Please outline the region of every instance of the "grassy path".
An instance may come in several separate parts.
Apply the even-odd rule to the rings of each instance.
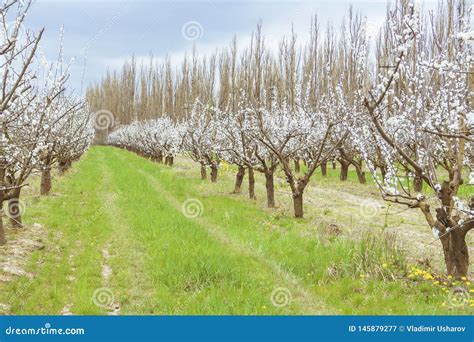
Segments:
[[[405,266],[403,257],[383,240],[372,237],[357,242],[331,235],[321,237],[321,233],[307,234],[314,223],[264,211],[243,196],[233,196],[223,192],[218,185],[201,182],[194,172],[155,164],[125,151],[107,147],[96,147],[91,149],[57,185],[59,195],[39,200],[28,208],[26,220],[32,219],[46,226],[45,249],[33,253],[26,268],[33,277],[19,277],[11,282],[0,284],[0,303],[9,304],[9,312],[17,314],[304,314],[359,313],[363,314],[402,313],[450,313],[442,304],[446,295],[427,283],[416,283],[398,278]]]

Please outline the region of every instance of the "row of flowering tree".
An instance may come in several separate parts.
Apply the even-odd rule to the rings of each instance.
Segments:
[[[239,194],[246,172],[248,177],[249,198],[255,198],[255,171],[264,174],[268,208],[275,206],[274,176],[283,174],[291,192],[295,217],[304,217],[304,192],[318,168],[325,175],[327,162],[338,161],[341,166],[341,180],[347,179],[348,166],[354,166],[360,183],[367,183],[364,167],[369,171],[384,200],[419,209],[442,246],[448,273],[455,276],[467,275],[469,262],[466,234],[474,225],[474,200],[458,197],[459,188],[468,184],[467,174],[473,165],[473,151],[474,115],[472,110],[473,66],[471,11],[464,0],[450,0],[440,3],[437,10],[422,14],[408,0],[401,0],[387,10],[386,21],[375,41],[375,48],[371,48],[366,19],[351,10],[338,31],[329,25],[322,35],[316,17],[312,20],[310,40],[299,48],[295,32],[283,38],[277,50],[266,49],[261,27],[257,27],[249,46],[238,53],[235,39],[228,49],[219,52],[209,58],[186,57],[176,77],[162,77],[164,84],[160,89],[168,89],[161,99],[171,96],[171,104],[162,106],[155,119],[143,120],[117,129],[109,138],[112,144],[131,149],[153,159],[161,160],[162,156],[174,157],[178,153],[186,154],[200,165],[202,179],[207,177],[207,169],[211,169],[211,181],[217,181],[219,166],[222,161],[235,165],[237,170],[234,191]],[[142,103],[144,94],[138,93],[135,102]],[[89,94],[99,94],[100,85]],[[168,65],[156,70],[170,70]]]
[[[20,198],[22,188],[28,185],[27,181],[34,172],[41,174],[41,194],[47,195],[51,188],[51,168],[56,164],[61,164],[64,170],[87,149],[94,132],[85,101],[69,94],[66,87],[69,76],[69,65],[63,61],[61,50],[56,61],[48,62],[40,52],[40,42],[44,30],[35,33],[24,28],[25,20],[31,3],[27,1],[7,0],[0,5],[0,76],[2,80],[0,95],[0,209],[6,208],[6,212],[13,226],[20,227],[22,223],[23,204]],[[0,214],[0,244],[6,243],[3,221],[3,209]],[[62,32],[60,40],[62,45]]]

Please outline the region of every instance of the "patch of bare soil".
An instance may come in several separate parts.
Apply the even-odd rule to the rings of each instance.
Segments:
[[[102,264],[102,273],[101,271],[102,279],[104,284],[108,284],[113,272],[113,271],[108,262],[111,256],[107,248],[102,249],[102,253],[104,260]],[[111,300],[112,299],[111,303],[107,303],[107,315],[119,315],[120,313],[120,304],[112,294]]]
[[[30,226],[25,225],[24,227],[16,230],[14,234],[9,234],[9,239],[6,245],[0,247],[0,283],[9,283],[17,277],[26,277],[32,280],[34,278],[34,274],[25,270],[30,256],[34,251],[44,249],[45,246],[42,239],[44,235],[44,227],[40,224],[36,223]],[[11,304],[5,303],[0,303],[0,313],[9,314]]]

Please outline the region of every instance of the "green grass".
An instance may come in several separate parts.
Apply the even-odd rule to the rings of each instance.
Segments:
[[[391,237],[382,233],[364,234],[357,239],[350,239],[332,234],[312,219],[296,220],[284,213],[262,209],[243,195],[229,195],[232,173],[222,182],[214,184],[198,180],[199,170],[176,167],[172,168],[156,164],[125,151],[107,147],[94,147],[54,186],[58,196],[29,201],[25,219],[27,223],[40,222],[47,228],[46,248],[33,253],[27,266],[28,271],[35,274],[34,278],[20,277],[1,286],[0,303],[9,303],[13,314],[59,314],[67,305],[74,314],[104,314],[119,306],[121,314],[433,314],[467,313],[467,309],[451,308],[445,304],[448,295],[430,281],[413,280],[407,277],[409,270],[407,258]],[[195,218],[183,216],[182,205],[189,198],[202,206],[202,214]],[[94,292],[105,287],[115,298],[105,308],[93,302]],[[283,305],[274,305],[271,294],[278,289],[290,295],[292,299]],[[103,267],[112,269],[112,274],[104,275]]]

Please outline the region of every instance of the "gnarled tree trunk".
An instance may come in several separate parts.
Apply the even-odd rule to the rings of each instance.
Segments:
[[[245,173],[245,169],[243,166],[239,166],[236,176],[235,184],[233,193],[236,194],[240,194],[241,192],[241,188],[243,181]]]
[[[5,198],[5,191],[1,190],[0,191],[0,245],[5,245],[6,243],[5,228],[4,230],[3,215],[4,211],[3,210],[3,206]],[[5,179],[6,169],[5,171],[6,162],[4,158],[0,158],[0,188],[4,189],[5,185]]]
[[[4,226],[3,221],[3,210],[4,196],[3,191],[0,191],[0,246],[6,244],[6,239]]]
[[[248,170],[248,174],[249,192],[249,198],[252,199],[256,199],[255,190],[255,179],[254,172],[253,168],[249,167]]]
[[[415,192],[421,192],[423,187],[423,181],[421,176],[419,175],[415,175],[413,181],[413,187]]]
[[[323,177],[326,177],[327,175],[327,163],[322,163],[321,166],[321,173]]]
[[[272,170],[268,170],[265,172],[266,184],[267,202],[267,206],[270,208],[274,208],[275,206],[274,185],[274,173]]]
[[[362,163],[354,162],[353,164],[356,169],[356,171],[358,178],[360,184],[366,184],[366,180],[365,173],[362,169]]]
[[[41,173],[41,177],[40,194],[43,196],[49,195],[52,186],[51,175],[51,167],[49,166],[44,166]]]
[[[24,209],[21,204],[20,197],[21,188],[17,188],[17,189],[12,190],[12,195],[8,202],[8,215],[10,219],[11,225],[16,228],[18,228],[22,227],[22,213]]]
[[[293,194],[294,214],[295,218],[302,218],[303,216],[303,192],[297,192]]]
[[[0,209],[0,246],[1,246],[5,245],[7,241],[6,240],[5,231],[3,221],[3,209]],[[3,201],[2,204],[3,206]]]
[[[207,178],[207,172],[206,167],[202,162],[201,164],[201,169],[200,167],[201,176],[201,180],[206,180]]]
[[[156,161],[161,164],[162,162],[163,164],[163,155],[160,151],[160,154],[159,152],[156,158]]]
[[[348,172],[349,166],[350,164],[344,161],[340,161],[341,166],[340,175],[340,180],[342,181],[346,181],[348,178]]]
[[[218,165],[214,164],[211,164],[211,182],[215,183],[216,181],[217,183],[218,175]]]
[[[420,202],[419,206],[428,222],[433,229],[437,229],[443,250],[447,273],[456,278],[466,277],[468,275],[469,261],[469,256],[467,244],[465,240],[467,233],[474,228],[474,219],[470,219],[462,223],[457,223],[455,219],[451,218],[448,214],[446,203],[450,201],[449,186],[450,182],[444,182],[441,192],[442,207],[436,209],[436,221],[433,217],[430,211],[430,206],[425,202]],[[470,209],[474,209],[474,198],[471,198]]]
[[[448,232],[441,232],[440,239],[443,247],[444,257],[448,275],[451,275],[456,278],[467,277],[469,265],[469,256],[468,249],[465,238],[467,232],[462,226],[458,228],[455,228]]]
[[[297,159],[294,159],[294,164],[295,172],[298,173],[300,172],[300,163],[299,158],[295,158]]]
[[[385,182],[385,177],[387,173],[387,168],[383,166],[381,166],[380,169],[383,182]]]

